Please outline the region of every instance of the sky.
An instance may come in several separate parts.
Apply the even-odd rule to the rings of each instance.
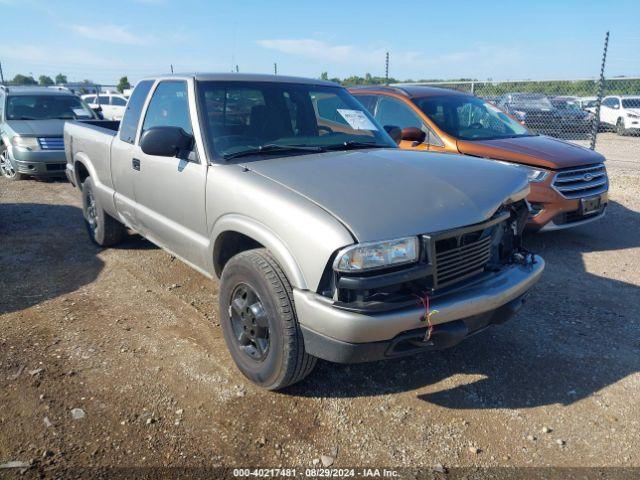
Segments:
[[[384,76],[385,51],[390,53],[390,76],[400,79],[475,78],[480,80],[592,78],[599,75],[605,31],[611,31],[606,76],[640,76],[640,0],[615,0],[603,1],[553,0],[489,2],[419,0],[414,3],[370,0],[308,2],[303,0],[259,1],[138,0],[99,2],[52,0],[0,0],[2,27],[0,58],[6,80],[18,73],[53,76],[62,72],[71,80],[89,79],[100,84],[114,84],[125,74],[133,82],[145,76],[169,72],[172,64],[175,72],[209,71],[228,72],[238,67],[241,72],[272,73],[276,62],[280,74],[315,77],[326,71],[330,78],[370,74]]]

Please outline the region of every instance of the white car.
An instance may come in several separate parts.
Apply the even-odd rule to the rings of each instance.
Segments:
[[[608,127],[615,127],[616,131],[619,135],[624,135],[628,133],[640,133],[640,96],[633,96],[623,95],[621,96],[608,96],[603,99],[600,110],[600,122],[604,124]]]
[[[94,95],[96,94],[83,95],[82,99],[93,109],[101,108],[101,113],[106,120],[121,120],[125,111],[127,103],[127,97],[121,94],[103,93],[105,94]]]
[[[597,97],[593,96],[589,96],[585,97],[577,97],[574,102],[583,110],[588,111],[595,114],[595,110],[597,102]]]

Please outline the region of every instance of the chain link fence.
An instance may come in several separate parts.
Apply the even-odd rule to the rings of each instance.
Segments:
[[[534,132],[562,139],[573,141],[595,148],[599,135],[604,132],[612,132],[621,136],[636,136],[640,149],[640,78],[632,77],[606,79],[603,84],[602,97],[599,97],[600,79],[567,80],[479,81],[432,82],[419,84],[462,91],[487,100],[512,116]],[[599,101],[600,105],[599,119],[597,115]]]

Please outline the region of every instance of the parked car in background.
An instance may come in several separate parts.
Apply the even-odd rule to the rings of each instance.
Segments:
[[[554,106],[546,95],[537,93],[509,93],[502,96],[496,104],[499,108],[515,118],[529,129],[537,133],[558,137],[560,137],[564,127],[562,116]]]
[[[63,129],[65,121],[70,120],[97,118],[94,112],[79,98],[66,89],[55,87],[15,87],[0,86],[0,173],[9,180],[20,180],[27,176],[38,177],[64,176],[66,163],[64,154]]]
[[[400,146],[405,149],[462,154],[509,162],[526,173],[531,183],[531,193],[527,198],[532,208],[528,226],[534,230],[549,230],[577,226],[603,217],[607,203],[608,181],[603,156],[591,150],[564,141],[533,133],[492,104],[471,95],[452,90],[423,86],[407,86],[388,87],[376,86],[350,89],[351,91],[382,125],[402,128]],[[459,156],[452,156],[451,161],[456,162]]]
[[[578,106],[583,110],[587,111],[591,113],[595,113],[595,109],[597,105],[597,97],[593,96],[589,96],[585,97],[576,97],[575,101]]]
[[[98,95],[83,95],[82,98],[94,110],[101,113],[104,119],[109,120],[121,120],[124,114],[128,100],[126,96],[119,94],[108,93],[103,93]]]
[[[600,122],[610,128],[614,128],[619,135],[636,134],[640,134],[640,96],[622,95],[624,96],[608,96],[603,99],[600,110]]]
[[[172,75],[143,80],[136,85],[122,122],[73,122],[65,128],[68,178],[82,190],[84,216],[90,238],[102,247],[121,241],[127,225],[207,276],[221,276],[219,292],[220,321],[227,346],[240,371],[258,385],[271,389],[283,388],[304,378],[313,369],[317,357],[336,362],[355,362],[397,357],[451,346],[487,326],[507,320],[521,306],[525,292],[540,278],[545,262],[521,249],[521,236],[528,212],[524,198],[529,190],[526,175],[519,169],[474,158],[402,151],[347,90],[327,81],[278,76],[231,74]]]
[[[570,137],[574,139],[582,139],[587,138],[592,132],[594,124],[594,115],[580,108],[575,97],[556,96],[550,98],[551,104],[556,108],[557,112],[560,116],[561,126],[561,133],[562,137]]]

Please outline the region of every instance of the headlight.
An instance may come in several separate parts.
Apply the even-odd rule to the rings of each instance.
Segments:
[[[419,254],[419,241],[417,237],[408,237],[400,239],[352,245],[341,250],[338,254],[334,263],[334,270],[341,272],[353,272],[377,269],[416,262]]]
[[[11,142],[14,147],[22,148],[31,151],[35,151],[40,150],[40,146],[37,138],[33,137],[14,136],[11,140]]]
[[[535,168],[522,165],[517,165],[517,167],[526,173],[528,178],[529,182],[536,183],[541,182],[546,179],[549,172],[545,170],[541,169],[537,169]]]

